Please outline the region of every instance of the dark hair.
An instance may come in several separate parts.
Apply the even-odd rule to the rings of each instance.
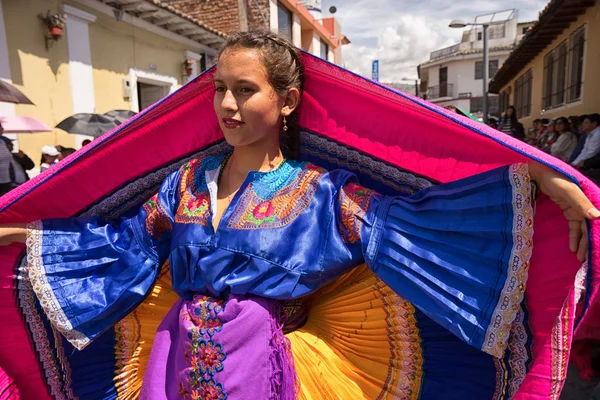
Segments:
[[[600,126],[600,114],[596,113],[595,113],[584,116],[584,119],[588,119],[590,122],[595,123],[596,123],[597,126]]]
[[[506,117],[510,118],[511,128],[512,129],[516,129],[517,127],[518,122],[516,108],[512,105],[510,105],[507,109],[505,113],[504,118],[508,118]],[[510,117],[508,115],[508,110],[511,109],[514,111]]]
[[[571,130],[571,125],[569,120],[565,117],[560,117],[555,120],[555,124],[559,123],[557,122],[561,122],[564,124],[565,128],[565,132],[570,132]]]
[[[302,95],[304,82],[304,68],[300,51],[287,39],[267,31],[249,31],[234,33],[228,37],[218,54],[219,59],[226,50],[235,48],[254,49],[258,51],[262,62],[267,72],[268,81],[279,95],[284,95],[290,88],[297,88]],[[282,137],[282,146],[289,158],[298,159],[300,148],[300,128],[298,124],[298,107],[292,114],[286,118],[288,129]]]

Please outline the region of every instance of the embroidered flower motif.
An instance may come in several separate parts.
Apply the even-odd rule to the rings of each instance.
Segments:
[[[226,356],[222,350],[222,346],[215,343],[211,340],[206,341],[202,340],[199,344],[198,358],[196,361],[199,368],[202,374],[208,374],[213,377],[215,373],[223,370],[223,361],[225,360]]]
[[[200,384],[201,386],[200,391],[200,395],[199,399],[206,400],[223,400],[227,398],[227,394],[223,393],[223,386],[221,383],[217,383],[212,379],[207,380],[202,380]]]
[[[274,212],[274,208],[271,202],[266,201],[257,205],[252,212],[248,216],[247,220],[250,222],[254,222],[257,226],[259,226],[264,223],[269,222],[273,222],[275,219]]]
[[[204,195],[199,197],[190,197],[185,204],[183,210],[183,214],[190,217],[198,216],[205,212],[208,208],[208,200]]]
[[[189,392],[188,390],[183,383],[184,382],[180,382],[179,385],[179,389],[178,393],[180,396],[185,398],[185,397],[189,396]]]
[[[213,379],[216,373],[223,370],[226,356],[222,345],[212,340],[213,335],[222,329],[223,323],[217,315],[224,311],[224,301],[196,294],[189,306],[188,312],[181,319],[192,322],[193,326],[189,327],[188,334],[189,342],[184,357],[190,367],[187,379],[187,384],[180,385],[180,395],[185,398],[208,400],[226,399],[227,395],[224,391],[222,384],[217,382]]]

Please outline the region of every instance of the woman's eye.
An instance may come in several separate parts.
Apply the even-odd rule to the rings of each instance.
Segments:
[[[226,92],[226,88],[222,86],[217,86],[216,88],[216,92],[222,93]]]
[[[245,93],[250,93],[254,92],[254,90],[250,88],[240,88],[240,92]]]

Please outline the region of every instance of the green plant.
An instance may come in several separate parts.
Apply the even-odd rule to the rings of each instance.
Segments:
[[[55,13],[51,13],[51,12],[52,11],[48,10],[46,15],[44,16],[40,16],[40,17],[46,26],[51,27],[57,27],[64,28],[66,23],[66,16],[62,14]]]

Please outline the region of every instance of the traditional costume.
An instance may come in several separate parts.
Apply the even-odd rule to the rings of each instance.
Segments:
[[[597,204],[599,189],[563,163],[480,124],[379,85],[305,53],[306,79],[299,120],[301,128],[301,160],[286,160],[270,173],[251,172],[225,211],[216,232],[212,225],[220,174],[232,149],[225,143],[212,107],[214,69],[209,71],[44,174],[0,200],[0,223],[28,221],[27,245],[2,248],[1,337],[4,343],[0,352],[5,398],[158,399],[359,399],[461,399],[558,398],[565,377],[570,348],[577,328],[592,326],[585,317],[598,289],[597,221],[590,223],[590,261],[582,265],[568,249],[568,225],[558,207],[542,196],[535,202],[526,162],[531,158],[549,165],[579,183],[588,197]]]

